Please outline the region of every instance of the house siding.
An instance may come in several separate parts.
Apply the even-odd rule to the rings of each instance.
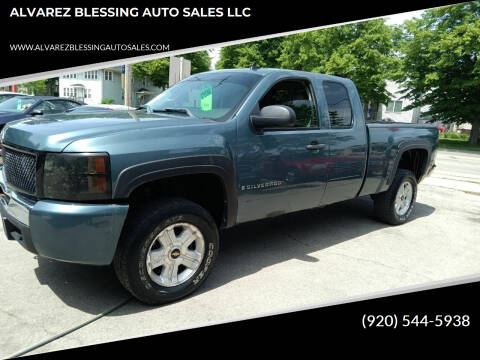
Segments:
[[[101,104],[103,100],[112,99],[114,104],[124,105],[125,101],[123,95],[121,67],[106,68],[108,69],[97,70],[97,79],[87,79],[84,72],[76,73],[76,78],[72,78],[63,76],[59,78],[59,95],[63,97],[71,97],[71,90],[65,92],[65,89],[72,89],[72,85],[82,85],[87,91],[90,90],[91,97],[81,98],[78,97],[75,99],[83,101],[87,104],[92,105]],[[134,77],[132,81],[132,95],[131,102],[132,106],[139,106],[147,102],[152,99],[163,91],[164,89],[154,86],[150,79],[143,79]],[[111,80],[105,80],[105,72],[112,72]],[[142,97],[139,93],[142,89],[147,91],[151,94]]]
[[[102,92],[102,83],[100,79],[101,71],[98,71],[98,79],[85,79],[85,74],[82,72],[76,74],[77,78],[67,78],[63,77],[63,76],[59,78],[59,96],[63,97],[67,97],[74,98],[68,94],[72,94],[65,92],[65,89],[72,89],[74,84],[75,85],[79,84],[84,86],[85,90],[90,90],[91,98],[76,98],[79,100],[83,101],[87,104],[96,104],[101,100]]]
[[[133,94],[132,95],[132,106],[137,107],[144,104],[152,99],[162,92],[163,92],[163,89],[154,85],[148,78],[144,79],[134,77],[132,83]],[[145,89],[149,91],[151,95],[140,97],[138,93],[141,89]]]
[[[122,86],[121,73],[121,69],[111,68],[113,69],[106,69],[102,71],[102,83],[103,85],[102,98],[100,101],[100,103],[102,99],[112,99],[114,102],[114,104],[124,104],[124,100],[122,96]],[[105,80],[105,72],[112,72],[112,80]]]
[[[387,81],[386,90],[392,94],[391,101],[402,101],[402,111],[398,112],[392,111],[387,111],[387,104],[380,104],[379,109],[376,119],[389,120],[397,122],[418,123],[424,123],[431,118],[420,117],[420,114],[428,110],[429,106],[419,107],[414,108],[410,110],[404,111],[403,109],[408,106],[412,103],[409,99],[402,99],[403,94],[399,93],[402,89],[401,85],[391,81]]]

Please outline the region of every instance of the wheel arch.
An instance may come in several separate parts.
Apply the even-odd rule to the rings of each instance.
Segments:
[[[160,185],[176,184],[178,187],[183,185],[186,188],[194,185],[199,178],[205,181],[207,177],[216,180],[215,184],[209,184],[213,187],[221,187],[222,201],[223,201],[221,218],[217,225],[224,227],[230,227],[235,224],[237,215],[237,204],[236,181],[234,168],[232,160],[224,156],[218,155],[207,155],[201,156],[188,157],[154,161],[133,166],[123,170],[118,177],[112,193],[114,199],[130,199],[142,189],[149,186],[153,187]],[[164,195],[171,195],[167,193]]]
[[[422,142],[417,142],[398,146],[400,147],[393,163],[392,170],[388,176],[386,184],[391,185],[398,169],[399,168],[410,170],[414,173],[418,183],[422,180],[427,170],[431,155],[431,147],[429,144]]]

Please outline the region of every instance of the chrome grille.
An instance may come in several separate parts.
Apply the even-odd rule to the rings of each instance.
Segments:
[[[2,149],[4,174],[7,183],[20,191],[32,194],[36,193],[36,157],[34,154],[13,149],[14,148],[3,146]]]

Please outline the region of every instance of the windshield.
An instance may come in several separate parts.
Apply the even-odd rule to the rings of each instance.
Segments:
[[[34,104],[37,102],[34,98],[29,98],[15,97],[10,99],[9,99],[1,103],[0,104],[0,111],[13,112],[24,112]]]
[[[205,73],[192,76],[170,88],[146,104],[153,112],[161,111],[183,113],[185,116],[192,115],[198,118],[222,121],[227,120],[234,112],[244,99],[250,90],[260,79],[262,75],[234,72],[216,72],[214,73]]]
[[[13,97],[17,96],[18,95],[6,94],[0,94],[0,103],[1,103]]]

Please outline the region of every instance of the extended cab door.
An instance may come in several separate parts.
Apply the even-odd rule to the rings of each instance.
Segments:
[[[322,107],[323,115],[327,120],[330,144],[328,157],[327,184],[322,203],[324,205],[355,198],[362,187],[367,161],[367,137],[361,102],[354,84],[350,81],[322,80],[321,86],[317,87],[320,99],[323,103]]]
[[[327,178],[327,165],[329,153],[328,131],[320,127],[318,106],[311,82],[308,78],[285,78],[279,80],[263,93],[252,114],[257,114],[261,108],[271,105],[285,105],[290,107],[296,112],[296,122],[294,127],[269,128],[260,133],[248,125],[239,126],[238,135],[237,168],[239,196],[238,201],[238,223],[319,206],[325,189]]]

